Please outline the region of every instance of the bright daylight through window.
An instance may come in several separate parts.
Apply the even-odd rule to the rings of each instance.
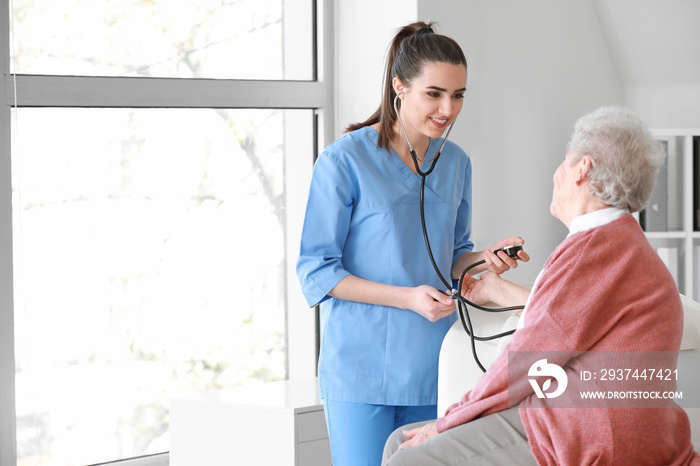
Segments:
[[[155,77],[312,80],[312,66],[290,66],[290,59],[310,63],[313,27],[300,27],[297,21],[311,25],[311,0],[203,0],[191,1],[141,0],[110,2],[95,0],[13,0],[17,73],[27,74],[90,76],[144,76]],[[291,38],[308,48],[296,49],[294,57],[284,56]]]
[[[11,127],[16,381],[17,465],[76,466],[167,452],[170,395],[288,378],[287,298],[288,264],[296,253],[287,246],[288,174],[285,167],[300,160],[311,168],[315,112],[308,108],[205,108],[194,100],[189,108],[121,108],[92,108],[83,102],[61,108],[52,105],[11,108]],[[308,0],[135,0],[123,3],[93,0],[13,0],[12,70],[20,75],[113,77],[200,78],[203,87],[211,80],[312,80],[313,1]],[[97,80],[91,93],[103,93]],[[294,47],[285,39],[294,36]]]

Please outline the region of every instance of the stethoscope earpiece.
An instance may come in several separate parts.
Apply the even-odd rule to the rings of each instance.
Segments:
[[[429,175],[434,169],[451,130],[454,124],[454,120],[443,135],[443,140],[431,161],[431,166],[427,172],[422,171],[418,163],[418,158],[416,153],[411,144],[404,126],[401,119],[397,103],[400,98],[398,93],[394,96],[393,104],[397,119],[398,120],[411,154],[418,175],[420,175],[423,179]]]

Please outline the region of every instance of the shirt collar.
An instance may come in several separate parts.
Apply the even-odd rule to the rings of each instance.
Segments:
[[[573,234],[591,229],[608,223],[629,214],[629,210],[614,207],[610,207],[585,214],[574,218],[571,222],[569,228],[569,233],[567,237]]]

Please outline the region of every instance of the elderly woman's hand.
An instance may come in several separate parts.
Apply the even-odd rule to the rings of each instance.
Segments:
[[[512,268],[516,268],[519,265],[517,260],[508,256],[504,251],[499,251],[497,255],[492,252],[509,245],[520,244],[524,244],[524,240],[520,237],[508,237],[497,241],[492,245],[490,249],[484,250],[484,258],[487,268],[494,273],[500,274]],[[518,259],[525,262],[529,261],[530,257],[524,250],[518,251]]]
[[[466,276],[462,284],[461,295],[471,302],[479,305],[483,305],[490,302],[496,302],[500,301],[499,296],[501,292],[501,288],[504,281],[497,273],[485,272],[478,278]]]
[[[526,303],[530,293],[530,290],[521,286],[504,279],[498,274],[489,271],[481,274],[479,278],[467,277],[466,276],[462,284],[461,295],[473,303],[480,305],[492,303],[498,306],[522,306]],[[521,310],[514,310],[514,314],[521,315]]]
[[[466,275],[462,283],[462,287],[460,291],[461,295],[471,302],[479,305],[483,305],[488,302],[490,302],[490,298],[488,296],[488,290],[484,282],[477,278]]]
[[[412,447],[420,444],[438,435],[435,422],[432,422],[415,429],[402,431],[403,435],[409,439],[409,440],[401,444],[399,448],[400,450]]]

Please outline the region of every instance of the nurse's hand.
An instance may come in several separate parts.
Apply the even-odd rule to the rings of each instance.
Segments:
[[[403,443],[399,446],[399,450],[409,448],[421,444],[438,435],[435,422],[432,422],[415,429],[402,431],[403,435],[409,439],[409,440]]]
[[[512,268],[515,268],[519,265],[517,260],[508,256],[504,251],[499,251],[497,255],[491,251],[515,244],[524,244],[524,240],[520,237],[508,237],[497,241],[492,245],[490,249],[484,250],[484,256],[485,264],[490,271],[500,274]],[[518,251],[518,259],[524,262],[529,261],[530,257],[524,250]]]
[[[432,287],[427,285],[423,285],[409,289],[409,302],[407,308],[416,312],[432,322],[434,322],[444,317],[451,315],[455,310],[455,305],[452,298]]]

